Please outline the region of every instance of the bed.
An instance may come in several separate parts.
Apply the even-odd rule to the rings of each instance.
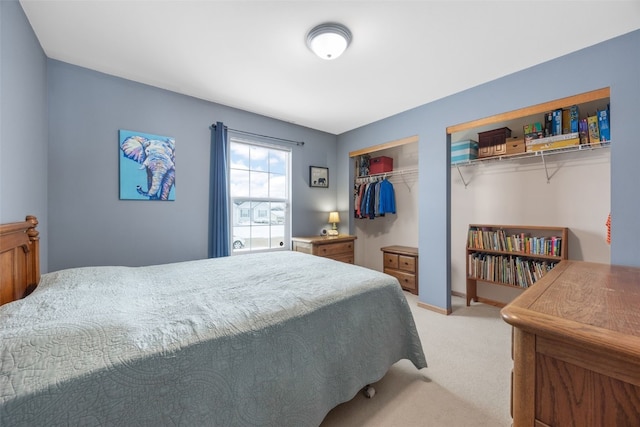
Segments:
[[[237,256],[142,267],[82,267],[39,275],[37,219],[29,216],[24,223],[0,225],[0,262],[3,267],[0,294],[16,296],[0,306],[0,426],[82,425],[285,426],[318,426],[331,408],[354,397],[364,387],[382,378],[393,363],[408,358],[418,370],[427,366],[423,351],[407,301],[396,279],[376,271],[294,251]]]

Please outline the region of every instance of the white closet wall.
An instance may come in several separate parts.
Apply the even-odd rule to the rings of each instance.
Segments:
[[[556,226],[569,228],[568,259],[605,263],[610,263],[610,248],[606,241],[606,220],[610,211],[611,185],[609,148],[591,151],[551,156],[547,160],[547,171],[539,158],[503,163],[495,162],[460,168],[467,186],[465,187],[459,174],[454,166],[451,171],[451,261],[452,293],[457,294],[466,294],[465,246],[469,224],[487,224]],[[478,281],[478,296],[506,303],[521,293],[518,289],[483,284]],[[551,176],[547,184],[547,173]]]

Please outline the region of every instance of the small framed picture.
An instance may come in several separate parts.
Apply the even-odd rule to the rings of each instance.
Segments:
[[[328,168],[324,167],[310,166],[309,173],[309,187],[317,187],[328,188],[329,185]]]

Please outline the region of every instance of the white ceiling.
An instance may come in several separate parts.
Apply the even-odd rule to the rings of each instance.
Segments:
[[[493,1],[299,1],[130,0],[126,1],[86,0],[19,0],[47,56],[54,59],[210,101],[335,134],[341,133],[574,51],[640,28],[640,1],[513,0]],[[328,21],[343,23],[352,31],[353,42],[343,56],[333,61],[324,61],[314,56],[305,45],[306,33],[316,25]]]

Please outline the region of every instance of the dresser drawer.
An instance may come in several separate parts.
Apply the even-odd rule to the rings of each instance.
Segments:
[[[412,273],[415,273],[416,269],[416,258],[411,256],[398,255],[398,269]]]
[[[416,269],[416,262],[415,257],[388,253],[384,253],[384,268],[388,268],[397,269],[412,273],[415,273]]]
[[[398,270],[388,269],[384,268],[384,273],[388,274],[397,278],[402,288],[409,291],[414,291],[417,289],[416,282],[416,276],[410,273],[406,273]]]
[[[389,268],[398,269],[399,261],[399,255],[395,254],[388,253],[384,253],[384,268]]]
[[[355,263],[354,254],[352,253],[346,253],[348,254],[333,255],[329,255],[325,258],[329,258],[334,260],[343,262],[353,264]]]
[[[353,253],[353,249],[354,247],[353,242],[339,242],[335,243],[318,245],[314,248],[314,255],[317,255],[325,257],[331,257],[337,255],[348,253]]]

